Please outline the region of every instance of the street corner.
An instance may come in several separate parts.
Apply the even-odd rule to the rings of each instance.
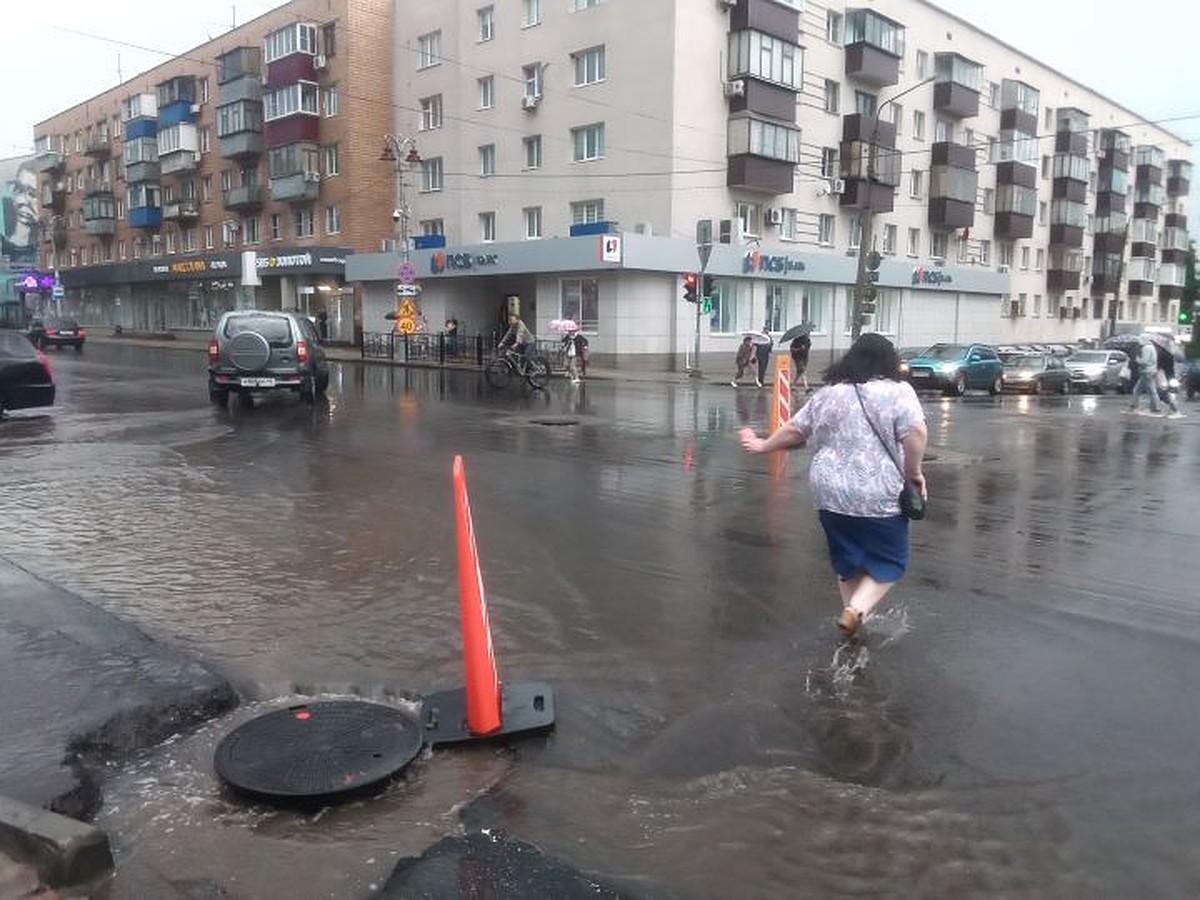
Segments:
[[[88,895],[103,884],[112,873],[114,864],[108,837],[103,831],[85,823],[0,795],[0,897],[42,896],[42,887],[68,889],[73,896]]]

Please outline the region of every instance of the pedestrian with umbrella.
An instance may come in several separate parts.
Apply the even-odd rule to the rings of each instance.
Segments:
[[[1129,412],[1137,412],[1139,408],[1139,398],[1144,394],[1148,396],[1151,413],[1158,415],[1161,410],[1157,386],[1158,362],[1158,354],[1154,343],[1147,338],[1141,342],[1140,350],[1137,355],[1138,371],[1137,379],[1133,388]]]
[[[731,386],[735,388],[739,387],[739,382],[745,371],[751,364],[754,353],[753,335],[747,332],[743,337],[742,342],[737,351],[735,362],[737,368],[735,376],[730,382]]]
[[[793,367],[791,386],[793,390],[802,382],[805,394],[811,391],[806,374],[812,342],[810,335],[813,325],[806,322],[788,329],[780,338],[780,344],[790,341],[789,349]]]

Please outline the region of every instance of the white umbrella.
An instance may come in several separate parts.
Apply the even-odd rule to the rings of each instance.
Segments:
[[[574,332],[579,330],[577,323],[569,319],[555,319],[548,322],[551,329],[560,333],[567,333]]]
[[[744,331],[742,336],[747,336],[751,338],[752,343],[758,345],[769,345],[773,343],[772,338],[764,332],[758,331]]]

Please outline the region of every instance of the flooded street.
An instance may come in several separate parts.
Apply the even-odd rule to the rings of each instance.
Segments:
[[[839,654],[833,618],[840,606],[807,486],[807,452],[794,453],[780,477],[735,444],[739,424],[765,429],[769,392],[690,383],[598,381],[531,394],[490,392],[478,373],[335,364],[328,402],[310,410],[288,395],[221,412],[207,404],[201,353],[95,344],[82,355],[52,354],[60,400],[49,415],[18,415],[0,424],[0,554],[207,663],[240,690],[243,707],[111,774],[98,824],[110,833],[119,859],[177,880],[211,881],[238,898],[372,897],[398,862],[463,829],[499,829],[636,896],[699,898],[805,896],[1191,896],[1200,891],[1200,863],[1189,840],[1200,830],[1200,708],[1191,697],[1200,676],[1199,528],[1200,405],[1178,422],[1123,414],[1123,397],[928,399],[930,518],[913,526],[913,562],[856,651]],[[393,703],[462,683],[450,470],[455,453],[464,457],[501,678],[550,682],[556,692],[557,731],[506,749],[484,746],[428,752],[383,796],[309,816],[245,807],[220,790],[210,770],[213,746],[232,726],[295,697],[358,695]],[[119,873],[118,896],[139,895]]]

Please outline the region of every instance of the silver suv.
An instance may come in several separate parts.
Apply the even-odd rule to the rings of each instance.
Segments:
[[[311,404],[328,387],[329,375],[326,354],[313,324],[308,318],[296,312],[251,310],[236,310],[222,314],[208,347],[209,392],[212,403],[225,407],[232,391],[244,401],[250,400],[255,391],[294,390],[304,402]]]

